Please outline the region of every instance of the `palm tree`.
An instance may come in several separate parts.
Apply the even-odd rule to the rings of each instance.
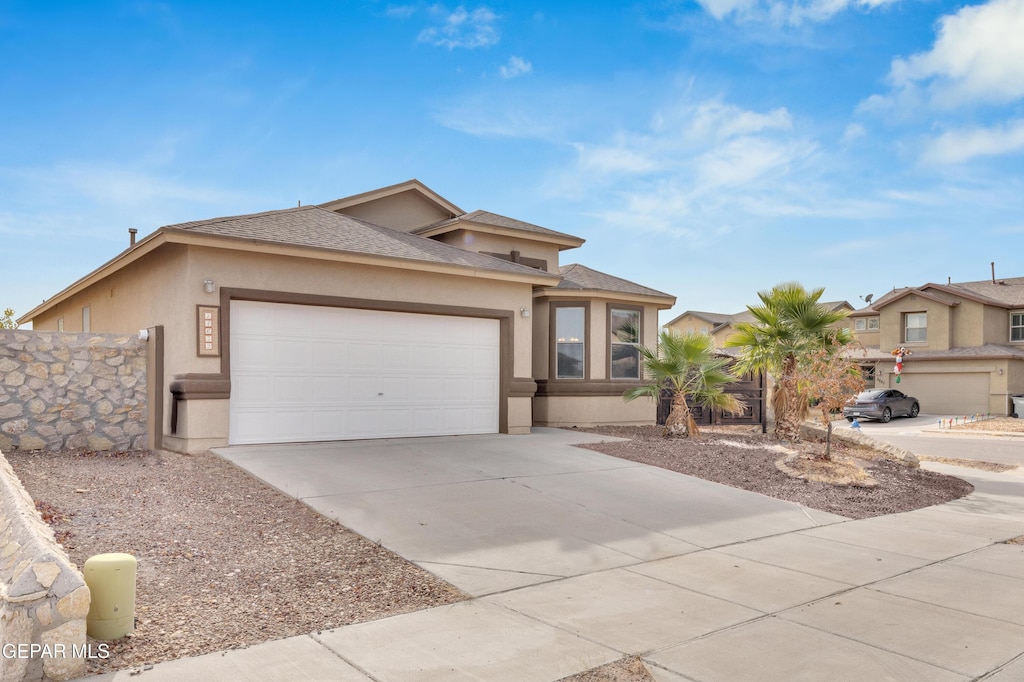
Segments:
[[[848,329],[837,329],[832,326],[847,316],[847,311],[833,311],[818,302],[825,289],[819,288],[808,291],[798,283],[790,282],[777,285],[770,290],[757,293],[762,305],[747,307],[756,321],[735,324],[736,332],[726,340],[725,346],[742,348],[742,354],[736,366],[738,372],[765,371],[776,380],[770,400],[775,416],[775,437],[781,440],[799,441],[799,424],[807,414],[808,404],[797,379],[797,366],[800,359],[818,350],[843,346],[854,340]]]
[[[668,331],[661,331],[657,350],[638,346],[648,384],[625,391],[623,398],[627,402],[640,397],[660,398],[661,392],[667,384],[673,391],[671,410],[665,425],[664,436],[699,436],[699,430],[687,403],[687,397],[706,408],[718,408],[734,414],[742,412],[744,404],[734,396],[724,392],[724,386],[735,381],[736,377],[725,368],[730,359],[715,355],[714,341],[710,335],[693,332],[678,334]]]

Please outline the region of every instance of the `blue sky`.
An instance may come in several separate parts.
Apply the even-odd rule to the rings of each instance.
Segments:
[[[0,0],[0,305],[22,314],[127,247],[129,226],[144,236],[164,224],[323,202],[416,177],[466,210],[481,208],[584,237],[587,245],[562,257],[675,294],[679,304],[662,321],[688,309],[738,313],[763,289],[785,280],[826,288],[825,298],[860,304],[859,296],[922,283],[988,279],[992,260],[1000,277],[1024,275],[1024,0],[991,0],[967,5],[937,0],[742,0],[526,3],[248,2],[48,2]]]

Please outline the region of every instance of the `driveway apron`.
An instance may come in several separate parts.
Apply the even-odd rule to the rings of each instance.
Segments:
[[[576,447],[571,444],[606,440],[598,435],[538,428],[532,435],[445,437],[333,443],[247,446],[219,449],[215,452],[320,512],[440,576],[476,597],[515,587],[641,563],[718,546],[838,522],[842,517]]]
[[[455,584],[476,599],[287,640],[279,649],[308,651],[310,669],[338,671],[323,679],[551,681],[632,654],[640,654],[656,680],[743,681],[1020,680],[1024,674],[1024,546],[1004,542],[1024,533],[1024,471],[993,473],[929,463],[925,466],[971,480],[977,490],[962,500],[906,513],[855,521],[571,446],[601,437],[552,429],[538,429],[530,436],[483,436],[277,446],[232,447],[216,451],[260,478]],[[202,657],[160,665],[147,676],[164,679],[229,663]],[[240,651],[229,664],[241,670],[249,659]]]

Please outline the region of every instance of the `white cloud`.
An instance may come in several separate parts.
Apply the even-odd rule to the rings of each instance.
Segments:
[[[888,243],[877,240],[852,240],[844,242],[830,245],[819,248],[812,252],[814,256],[825,258],[839,258],[869,251],[876,251],[880,253],[889,247]]]
[[[845,145],[865,136],[867,132],[864,126],[858,123],[851,123],[845,129],[842,137],[842,141]]]
[[[407,19],[416,13],[416,7],[413,5],[390,5],[384,10],[387,16],[399,19]]]
[[[922,161],[941,164],[952,164],[962,162],[979,156],[996,156],[1016,153],[1024,150],[1024,119],[1019,119],[1005,124],[986,128],[980,127],[947,131],[928,143],[922,157]]]
[[[797,26],[809,22],[823,22],[852,7],[863,10],[869,10],[898,1],[894,0],[797,0],[788,1],[775,0],[698,0],[699,4],[716,19],[721,20],[732,17],[741,22],[763,22],[779,25]]]
[[[532,72],[532,63],[517,56],[511,56],[507,64],[499,66],[499,75],[505,79],[509,79]]]
[[[437,25],[423,29],[418,37],[418,41],[450,49],[459,48],[480,48],[492,46],[499,42],[500,35],[496,25],[498,16],[484,5],[471,11],[460,5],[451,13],[438,4],[429,9]]]
[[[867,108],[889,105],[906,109],[923,100],[946,109],[973,103],[1006,103],[1024,98],[1024,0],[993,0],[986,4],[966,7],[939,20],[938,36],[931,50],[893,60],[889,77],[896,94],[889,97],[874,96],[861,104]]]

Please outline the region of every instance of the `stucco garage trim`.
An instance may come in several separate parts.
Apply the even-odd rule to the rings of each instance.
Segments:
[[[508,402],[513,384],[512,373],[514,350],[513,331],[514,311],[506,310],[410,302],[351,298],[289,292],[224,287],[220,288],[222,355],[219,375],[206,375],[203,380],[216,383],[221,387],[226,386],[230,396],[231,358],[230,335],[231,305],[233,301],[247,301],[347,308],[477,318],[496,319],[499,323],[499,432],[508,434]],[[524,388],[525,380],[517,380],[516,386]]]

